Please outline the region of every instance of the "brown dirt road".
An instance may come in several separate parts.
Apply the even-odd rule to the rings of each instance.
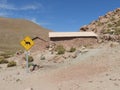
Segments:
[[[62,67],[51,69],[50,68],[45,70],[46,69],[36,71],[28,74],[25,73],[24,69],[19,68],[21,67],[15,68],[5,69],[0,69],[0,90],[24,90],[27,88],[32,87],[33,89],[34,90],[120,90],[120,67],[120,56],[119,58],[120,50],[120,45],[113,47],[109,47],[110,44],[103,44],[103,45],[96,49],[94,49],[98,51],[95,52],[94,50],[89,52],[83,55],[81,55],[73,61],[68,65],[66,64]],[[19,72],[20,74],[17,73]]]

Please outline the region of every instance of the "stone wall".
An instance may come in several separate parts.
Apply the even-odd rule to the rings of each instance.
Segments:
[[[62,45],[66,48],[77,47],[75,48],[82,46],[88,46],[93,45],[97,43],[97,38],[95,37],[86,37],[88,38],[84,37],[77,37],[79,38],[75,37],[59,37],[61,38],[56,37],[55,38],[51,38],[50,41],[50,43],[54,43],[56,45]]]

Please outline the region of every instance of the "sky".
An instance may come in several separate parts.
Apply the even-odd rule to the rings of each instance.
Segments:
[[[93,21],[98,19],[99,16],[103,16],[104,15],[108,12],[120,7],[120,0],[0,0],[0,17],[17,18],[30,20],[36,23],[45,28],[58,32],[72,32],[79,31],[81,26],[87,25],[88,24]]]

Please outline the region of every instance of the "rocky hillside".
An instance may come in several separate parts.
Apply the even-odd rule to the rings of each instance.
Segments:
[[[93,31],[99,35],[103,35],[107,34],[116,36],[120,35],[120,8],[117,8],[116,10],[108,12],[108,13],[103,16],[101,16],[98,18],[99,19],[92,22],[88,25],[86,25],[80,28],[80,31]]]
[[[44,39],[44,40],[48,40],[48,32],[51,30],[48,30],[30,21],[22,19],[18,19],[4,18],[0,18],[0,51],[3,51],[1,50],[6,51],[6,50],[9,51],[14,51],[18,50],[22,48],[20,45],[20,41],[26,36],[30,36],[32,38],[38,37]]]

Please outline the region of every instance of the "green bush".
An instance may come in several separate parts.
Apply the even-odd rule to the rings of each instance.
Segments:
[[[65,53],[65,49],[62,45],[58,45],[56,48],[57,53],[58,55],[63,54]]]
[[[11,67],[16,66],[16,62],[14,61],[10,61],[7,65],[7,67]]]
[[[76,48],[72,47],[70,48],[70,52],[75,52],[76,50]]]
[[[0,57],[0,64],[4,64],[9,62],[7,60],[6,61],[4,57]]]
[[[32,56],[28,56],[28,62],[33,62],[34,60]]]

